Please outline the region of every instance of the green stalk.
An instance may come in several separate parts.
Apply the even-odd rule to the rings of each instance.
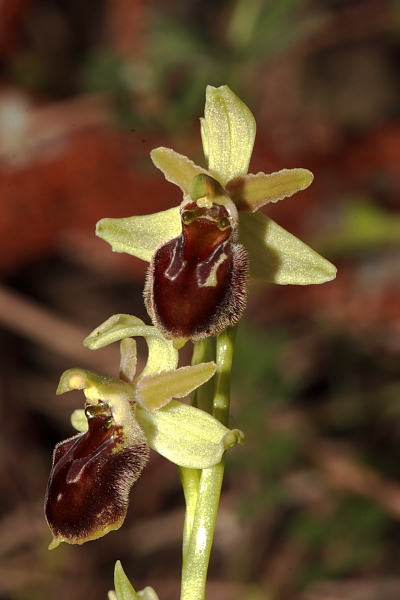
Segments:
[[[216,358],[217,368],[215,376],[215,391],[213,401],[213,416],[226,426],[228,426],[229,420],[230,390],[230,382],[233,356],[234,346],[236,335],[237,327],[233,327],[225,330],[217,337]]]
[[[186,473],[189,469],[181,469],[181,478],[184,489],[187,509],[185,519],[183,553],[181,600],[204,600],[207,573],[223,477],[225,460],[224,456],[220,463],[210,468],[202,470],[198,484],[196,482],[197,475]],[[223,331],[217,338],[216,349],[216,357],[217,369],[215,379],[215,389],[212,401],[212,414],[227,426],[229,420],[230,380],[236,327]]]
[[[207,573],[220,495],[224,469],[224,458],[220,463],[211,468],[202,470],[200,480],[192,530],[186,554],[183,558],[181,600],[204,600]]]
[[[187,554],[192,531],[198,495],[199,483],[200,485],[201,470],[182,467],[178,467],[180,475],[182,487],[183,487],[186,507],[183,533],[182,554],[184,560]]]
[[[211,379],[193,392],[192,405],[211,414],[213,411],[214,379]],[[194,365],[215,360],[215,352],[213,338],[208,337],[198,342],[194,345],[192,360],[192,365]]]

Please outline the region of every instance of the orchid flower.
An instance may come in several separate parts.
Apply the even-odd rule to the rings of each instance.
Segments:
[[[95,349],[121,339],[121,366],[120,379],[77,368],[69,369],[62,376],[56,394],[76,389],[83,390],[86,398],[85,409],[75,411],[72,416],[72,423],[79,433],[56,446],[46,495],[45,514],[54,538],[49,548],[55,548],[63,541],[73,544],[79,544],[100,537],[122,525],[126,515],[130,488],[138,478],[148,459],[150,447],[180,466],[195,469],[206,469],[218,463],[226,449],[243,441],[243,434],[238,430],[230,430],[208,413],[172,399],[184,397],[214,375],[217,366],[212,362],[177,368],[178,356],[172,342],[165,340],[156,327],[146,326],[140,319],[127,315],[114,315],[85,339],[85,346]],[[136,345],[131,336],[144,336],[149,346],[149,357],[145,369],[136,377]]]
[[[160,147],[151,152],[152,161],[164,174],[167,180],[179,186],[183,193],[183,200],[180,206],[155,214],[117,219],[107,218],[98,222],[96,234],[110,243],[114,251],[128,253],[150,262],[145,289],[145,304],[155,326],[179,348],[188,340],[197,341],[220,332],[238,322],[245,308],[248,276],[271,283],[304,285],[322,283],[335,278],[337,268],[257,209],[268,203],[278,201],[308,187],[313,179],[312,173],[304,168],[286,169],[270,174],[247,174],[255,138],[256,127],[254,118],[247,106],[226,86],[217,88],[207,86],[205,115],[201,122],[202,142],[208,170],[196,165],[188,158],[171,149]]]

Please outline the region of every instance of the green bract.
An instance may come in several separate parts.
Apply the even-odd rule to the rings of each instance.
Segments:
[[[153,588],[147,586],[143,591],[136,592],[127,577],[123,569],[120,561],[117,561],[115,566],[114,579],[115,591],[110,591],[108,594],[109,600],[159,600],[157,595]]]
[[[267,282],[302,285],[323,283],[335,277],[337,268],[262,213],[256,211],[265,204],[278,201],[308,187],[314,178],[307,169],[287,169],[271,174],[246,175],[254,143],[256,128],[254,118],[247,106],[226,86],[218,88],[207,86],[205,116],[201,121],[201,131],[204,153],[208,163],[208,170],[195,165],[192,161],[170,149],[161,147],[150,152],[153,162],[164,174],[167,180],[179,186],[184,194],[183,204],[188,201],[194,178],[201,173],[209,175],[221,184],[239,212],[239,243],[243,244],[249,255],[250,276]],[[182,229],[179,206],[156,214],[118,219],[103,219],[98,223],[96,232],[98,236],[110,243],[114,251],[129,253],[149,262],[158,248],[167,241],[181,234]]]

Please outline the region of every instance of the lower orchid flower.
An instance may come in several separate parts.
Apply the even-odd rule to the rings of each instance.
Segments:
[[[89,348],[98,348],[121,339],[121,370],[119,379],[80,369],[70,369],[62,375],[56,394],[76,389],[83,390],[86,398],[85,409],[74,411],[71,421],[79,433],[56,446],[53,457],[53,463],[46,494],[45,514],[54,538],[49,548],[54,548],[64,541],[74,545],[98,538],[120,527],[126,516],[130,488],[137,479],[147,462],[150,447],[180,466],[196,469],[206,469],[219,462],[225,450],[243,440],[243,434],[237,430],[230,430],[206,412],[173,400],[185,396],[211,378],[217,366],[212,362],[177,369],[177,352],[172,342],[165,340],[156,328],[145,325],[140,319],[126,315],[115,315],[95,330],[84,342]],[[142,373],[135,378],[136,360],[136,345],[131,336],[144,335],[149,347],[149,359]]]
[[[200,122],[204,153],[208,162],[208,170],[196,165],[186,157],[162,146],[150,152],[153,162],[164,174],[167,180],[179,186],[184,196],[180,206],[156,214],[118,219],[102,219],[97,226],[96,234],[111,244],[114,251],[128,253],[150,262],[145,289],[145,303],[153,323],[179,348],[188,340],[197,341],[220,332],[238,322],[245,308],[248,275],[267,282],[302,285],[323,283],[335,277],[337,268],[258,210],[262,205],[280,200],[308,187],[314,178],[307,169],[287,169],[271,174],[247,174],[255,138],[255,119],[247,107],[226,85],[219,88],[207,86],[205,116]]]

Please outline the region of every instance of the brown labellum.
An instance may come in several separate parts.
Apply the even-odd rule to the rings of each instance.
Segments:
[[[53,548],[63,541],[73,544],[80,544],[102,536],[112,530],[118,529],[123,522],[127,511],[129,489],[139,476],[147,461],[149,452],[144,436],[133,445],[126,446],[123,426],[115,424],[110,408],[106,403],[100,402],[85,409],[89,427],[87,432],[79,434],[58,444],[54,451],[52,468],[47,488],[45,504],[45,516],[55,539],[49,547]]]
[[[216,335],[227,327],[236,324],[242,315],[246,301],[246,283],[248,267],[247,254],[242,245],[233,242],[234,232],[228,210],[221,204],[199,201],[186,203],[181,210],[182,234],[164,244],[156,251],[149,268],[145,288],[145,301],[147,309],[153,321],[168,339],[197,341],[210,335]]]

